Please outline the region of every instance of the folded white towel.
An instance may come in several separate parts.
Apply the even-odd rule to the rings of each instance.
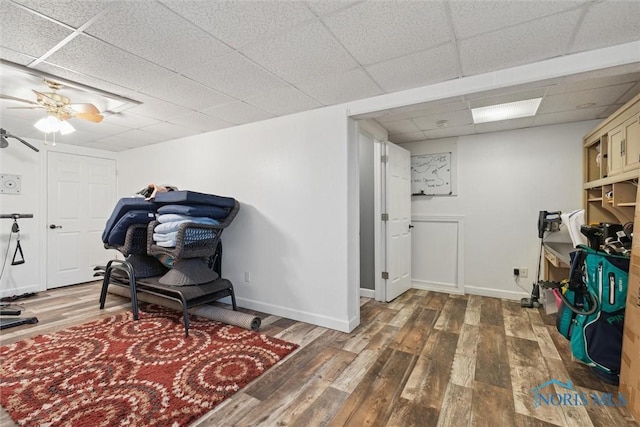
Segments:
[[[170,241],[173,240],[174,242],[177,236],[177,230],[176,232],[164,233],[153,233],[153,240],[157,242],[163,242]]]

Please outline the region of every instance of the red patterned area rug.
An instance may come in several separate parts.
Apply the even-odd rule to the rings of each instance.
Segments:
[[[181,314],[148,304],[141,313],[139,322],[133,321],[130,311],[51,334],[41,336],[0,347],[0,402],[14,420],[21,425],[74,426],[111,426],[115,425],[158,426],[184,426],[194,421],[246,385],[295,349],[297,345],[240,328],[192,316],[189,337],[185,337]]]

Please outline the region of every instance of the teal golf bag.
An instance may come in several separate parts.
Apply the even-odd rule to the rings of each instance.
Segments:
[[[578,250],[571,253],[571,267],[569,281],[564,290],[560,292],[562,303],[557,316],[556,325],[558,330],[565,338],[569,339],[574,357],[592,367],[597,374],[606,381],[617,384],[620,372],[623,328],[630,258],[622,256],[612,255],[579,245]]]

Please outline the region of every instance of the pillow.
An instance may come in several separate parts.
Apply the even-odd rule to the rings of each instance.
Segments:
[[[155,219],[155,213],[144,210],[131,210],[123,215],[113,227],[107,237],[106,243],[113,246],[120,246],[124,245],[127,230],[129,226],[136,224],[147,224]]]
[[[127,198],[121,198],[117,203],[113,210],[111,215],[106,224],[102,236],[103,243],[108,243],[110,233],[117,222],[128,212],[132,210],[150,212],[154,212],[158,206],[154,203],[138,197],[131,197]]]
[[[205,218],[195,217],[188,220],[184,220],[161,223],[154,228],[154,232],[164,234],[172,232],[178,231],[180,225],[184,223],[191,223],[204,224],[215,225],[220,224],[216,220],[209,218]]]
[[[233,198],[220,196],[215,195],[183,190],[184,191],[173,191],[157,194],[154,200],[155,202],[164,204],[169,203],[175,204],[178,203],[182,204],[215,206],[229,209],[233,208],[235,204],[235,199]]]
[[[196,217],[206,217],[224,220],[228,215],[229,211],[228,209],[214,206],[200,205],[177,205],[173,204],[163,206],[158,209],[158,214],[173,214],[186,215]],[[170,193],[161,193],[165,195]]]

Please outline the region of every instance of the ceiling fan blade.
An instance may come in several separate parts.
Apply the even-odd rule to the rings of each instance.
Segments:
[[[90,121],[95,123],[99,123],[103,120],[103,116],[99,114],[87,113],[75,113],[73,116],[77,118]]]
[[[31,104],[38,105],[38,103],[33,101],[19,98],[7,95],[1,94],[0,95],[0,99],[5,99],[14,101],[27,103]]]
[[[42,109],[45,107],[41,106],[36,106],[32,107],[7,107],[7,109]]]
[[[76,104],[69,104],[68,107],[69,107],[76,113],[81,113],[100,114],[100,112],[98,108],[94,105],[89,103],[78,103]]]

